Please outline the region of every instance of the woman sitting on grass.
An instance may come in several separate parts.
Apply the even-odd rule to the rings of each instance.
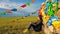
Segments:
[[[42,31],[43,22],[42,24],[43,21],[41,17],[40,20],[36,21],[38,22],[32,23],[31,21],[31,23],[28,28],[29,29],[24,30],[24,33],[28,31],[29,31],[32,27],[34,31],[38,32]]]

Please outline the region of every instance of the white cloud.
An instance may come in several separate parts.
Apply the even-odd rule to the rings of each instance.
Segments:
[[[10,3],[6,2],[1,2],[0,4],[0,8],[2,8],[9,9],[18,7],[18,6],[22,4],[14,2],[8,2]]]

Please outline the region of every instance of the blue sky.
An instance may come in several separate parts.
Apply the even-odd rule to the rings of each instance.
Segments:
[[[23,4],[27,4],[25,3],[30,2],[31,5],[26,7],[26,8],[19,10],[20,11],[25,10],[23,11],[29,12],[33,12],[37,10],[38,10],[42,3],[43,2],[45,2],[45,0],[35,0],[34,4],[33,2],[32,4],[31,0],[0,0],[0,8],[8,9],[17,8],[17,7],[22,5]],[[13,14],[17,15],[15,14],[20,14],[18,11],[14,13],[13,11]]]

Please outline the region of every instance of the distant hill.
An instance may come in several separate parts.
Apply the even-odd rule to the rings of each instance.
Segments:
[[[31,15],[30,14],[30,12],[26,11],[22,9],[23,10],[15,11],[16,12],[12,11],[11,15],[10,13],[8,13],[5,11],[8,9],[0,8],[0,12],[5,12],[7,13],[5,14],[7,15],[0,15],[0,17],[6,17],[15,16],[36,16],[36,14],[34,15],[35,14]]]

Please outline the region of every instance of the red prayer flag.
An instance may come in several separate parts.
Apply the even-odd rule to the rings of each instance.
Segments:
[[[24,8],[26,7],[26,4],[25,4],[20,7]]]

